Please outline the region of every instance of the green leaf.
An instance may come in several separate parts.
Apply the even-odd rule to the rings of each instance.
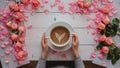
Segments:
[[[101,35],[105,34],[105,30],[101,30],[100,33]]]
[[[116,55],[120,54],[120,49],[116,47],[117,48],[113,48],[115,49],[113,50],[115,55]]]
[[[111,60],[113,61],[111,61],[113,65],[120,59],[120,56],[118,55],[117,55]]]
[[[99,50],[104,46],[108,45],[104,42],[100,42],[96,48]]]
[[[110,50],[107,56],[107,60],[112,60],[114,57],[113,53],[112,55],[112,50]]]
[[[114,37],[117,33],[117,31],[119,27],[119,19],[115,18],[114,20],[113,18],[112,25],[112,29],[114,32]]]

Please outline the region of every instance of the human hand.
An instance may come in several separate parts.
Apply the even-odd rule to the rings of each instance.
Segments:
[[[44,33],[41,40],[41,45],[42,49],[41,56],[42,59],[46,59],[49,47],[48,46],[48,42],[45,36],[45,33]]]
[[[79,53],[78,49],[79,41],[78,36],[75,34],[73,34],[72,37],[72,49],[75,56],[75,57],[79,57]]]

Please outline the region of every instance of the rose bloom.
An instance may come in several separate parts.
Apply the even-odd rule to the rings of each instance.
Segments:
[[[104,35],[102,35],[99,39],[100,43],[101,41],[105,41],[106,40],[106,36]]]
[[[110,10],[110,9],[107,5],[105,6],[100,10],[104,13],[108,13]]]
[[[110,20],[108,16],[104,16],[106,17],[103,17],[102,22],[103,20],[103,23],[107,25],[108,24],[110,23]]]
[[[109,48],[107,46],[103,46],[102,48],[102,52],[106,54],[109,52]]]
[[[17,60],[24,60],[27,55],[27,52],[22,50],[23,51],[18,51],[20,52],[16,53],[16,56]]]
[[[15,14],[15,18],[18,19],[20,19],[24,17],[24,13],[22,12],[16,12]]]
[[[19,26],[18,30],[21,32],[24,32],[25,31],[25,27],[23,26]]]
[[[19,42],[17,42],[14,46],[16,50],[19,49],[23,48],[23,44]]]
[[[25,43],[25,38],[23,37],[19,37],[19,41],[23,43],[24,41]]]
[[[105,42],[109,45],[113,44],[113,41],[111,37],[107,37],[109,38],[106,38]]]
[[[104,25],[101,21],[99,24],[98,22],[98,28],[101,30],[105,29],[105,23]]]
[[[18,35],[13,33],[11,36],[11,39],[15,41],[17,40],[19,36]]]
[[[15,11],[20,11],[21,7],[21,4],[13,4],[9,6],[9,7]]]
[[[40,3],[39,0],[31,0],[31,5],[32,9],[38,9],[40,7]]]
[[[21,0],[21,1],[24,5],[28,5],[30,2],[30,0]]]
[[[84,6],[84,5],[83,1],[78,1],[77,3],[80,8],[83,8]]]
[[[11,28],[15,30],[16,28],[17,30],[18,26],[16,23],[12,23]]]

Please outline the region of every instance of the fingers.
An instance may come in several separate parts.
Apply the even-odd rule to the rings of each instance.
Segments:
[[[75,41],[77,41],[78,38],[76,34],[73,34],[72,36],[72,40]]]
[[[44,32],[41,40],[41,42],[44,46],[45,40],[45,34]]]

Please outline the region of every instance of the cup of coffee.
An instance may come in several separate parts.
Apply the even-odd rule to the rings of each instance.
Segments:
[[[62,47],[67,45],[70,41],[70,32],[68,28],[64,26],[61,25],[59,26],[60,25],[56,26],[55,27],[51,29],[50,34],[50,41],[54,46],[58,47]]]

